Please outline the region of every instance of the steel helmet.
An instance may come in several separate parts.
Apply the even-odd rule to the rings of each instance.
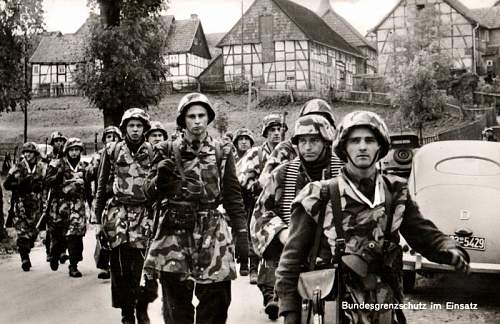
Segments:
[[[21,152],[23,153],[28,152],[32,152],[36,154],[34,155],[40,155],[40,153],[37,148],[37,144],[33,142],[27,142],[22,145],[22,148]]]
[[[185,121],[185,114],[189,107],[195,104],[198,104],[206,108],[208,117],[208,125],[214,120],[215,116],[215,112],[212,107],[212,105],[206,96],[200,93],[189,93],[184,96],[180,101],[178,105],[176,122],[178,126],[184,129],[186,128]]]
[[[320,115],[306,115],[298,118],[295,124],[294,134],[291,139],[292,143],[293,144],[297,145],[299,136],[306,135],[311,135],[318,134],[322,137],[324,141],[331,143],[335,140],[335,132],[329,121],[324,117]]]
[[[247,136],[250,140],[252,146],[254,145],[255,141],[254,135],[253,135],[252,131],[247,128],[241,128],[237,130],[236,129],[235,135],[233,141],[233,145],[235,145],[236,147],[239,138],[243,136]]]
[[[336,128],[336,121],[331,107],[325,100],[321,99],[311,99],[304,104],[300,109],[299,116],[303,116],[307,115],[314,114],[320,115],[326,118],[334,129]]]
[[[58,139],[63,139],[65,143],[67,140],[67,139],[62,133],[58,131],[55,131],[51,133],[49,145],[53,145],[55,140]]]
[[[147,132],[151,126],[150,123],[150,117],[143,109],[137,108],[131,108],[127,110],[123,114],[120,125],[119,127],[123,134],[124,132],[125,134],[125,129],[127,124],[129,120],[134,119],[138,119],[143,123],[144,127],[144,132]]]
[[[285,128],[285,133],[288,129],[287,124],[282,124],[282,120],[281,115],[276,113],[272,113],[264,117],[262,126],[262,130],[261,134],[263,137],[267,137],[267,131],[270,127],[275,126],[280,126]]]
[[[64,146],[63,152],[65,153],[63,154],[67,154],[70,148],[77,147],[79,147],[83,153],[84,149],[84,145],[82,141],[78,138],[74,137],[68,139]]]
[[[152,121],[151,123],[151,127],[145,134],[146,139],[149,135],[150,134],[155,131],[159,131],[163,133],[164,139],[165,141],[168,137],[168,134],[165,128],[161,122],[159,121]]]
[[[378,157],[378,160],[382,159],[389,151],[391,142],[388,128],[380,116],[372,112],[366,111],[355,111],[348,114],[344,117],[339,125],[338,135],[334,144],[334,151],[339,158],[345,162],[347,161],[346,146],[347,137],[353,128],[361,126],[365,126],[371,129],[374,133],[380,145],[380,149]]]
[[[110,133],[114,133],[119,139],[120,141],[122,137],[122,133],[118,127],[114,126],[109,126],[104,129],[102,137],[102,142],[104,143],[106,135]]]

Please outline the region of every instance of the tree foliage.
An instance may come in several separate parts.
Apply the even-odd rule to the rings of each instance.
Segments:
[[[91,15],[89,22],[89,35],[86,46],[86,57],[87,63],[79,69],[75,79],[80,88],[84,91],[85,95],[98,107],[103,110],[105,126],[113,124],[118,125],[124,110],[133,107],[145,108],[158,103],[161,98],[160,83],[165,74],[165,70],[163,56],[165,49],[167,35],[160,13],[166,6],[166,2],[157,0],[136,1],[128,0],[102,0],[98,2],[90,1],[90,6],[100,6],[101,16]]]
[[[390,88],[389,92],[392,104],[399,107],[402,117],[413,126],[422,127],[424,122],[439,118],[448,99],[444,91],[439,90],[445,87],[450,78],[451,64],[452,60],[442,50],[440,44],[444,36],[441,31],[446,27],[441,24],[438,11],[433,6],[423,9],[417,13],[417,17],[410,26],[406,35],[394,35],[395,47],[395,52],[391,59],[393,63],[393,73],[387,78]]]
[[[36,44],[37,34],[43,31],[43,19],[42,0],[0,0],[0,111],[5,111],[9,109],[14,109],[18,103],[23,103],[25,107],[30,100],[29,82],[27,77],[28,73],[25,73],[25,61],[29,60],[30,53],[32,53]]]

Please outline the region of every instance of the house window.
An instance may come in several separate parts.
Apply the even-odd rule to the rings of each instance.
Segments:
[[[425,8],[425,4],[417,4],[416,7],[418,11],[420,11],[424,9]]]
[[[33,65],[33,74],[39,74],[39,65]]]
[[[65,74],[66,72],[66,66],[64,65],[58,65],[58,74]]]

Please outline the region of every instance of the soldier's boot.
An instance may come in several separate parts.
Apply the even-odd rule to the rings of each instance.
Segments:
[[[248,260],[241,260],[240,263],[240,267],[239,272],[240,276],[248,276],[249,274]]]
[[[273,321],[277,320],[279,316],[279,305],[277,299],[274,297],[273,297],[266,302],[265,307],[265,312],[268,316],[269,319]]]
[[[134,308],[129,306],[126,306],[121,308],[122,322],[124,324],[135,324]]]
[[[21,258],[21,266],[24,272],[30,271],[31,266],[32,266],[30,261],[29,254],[30,253],[24,253],[24,252],[20,254]]]
[[[255,285],[257,284],[258,280],[258,273],[259,259],[260,258],[252,256],[254,257],[250,257],[250,269],[249,278],[250,284]]]
[[[97,277],[99,278],[97,279],[110,279],[110,270],[108,269],[106,270],[102,270],[98,273]]]
[[[50,260],[50,266],[51,270],[56,271],[58,270],[59,264],[59,260],[58,262],[57,258],[52,257]]]
[[[77,265],[78,264],[70,264],[68,268],[69,270],[69,276],[74,278],[78,278],[82,277],[82,273],[78,270]]]
[[[149,318],[147,310],[148,308],[148,303],[140,302],[139,302],[136,307],[136,311],[137,323],[140,324],[149,324],[151,323]]]

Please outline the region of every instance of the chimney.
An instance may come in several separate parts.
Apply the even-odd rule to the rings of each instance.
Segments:
[[[196,14],[191,14],[191,19],[194,20],[198,20],[198,15]]]
[[[331,8],[330,0],[321,0],[320,5],[316,13],[321,17],[322,16]]]

